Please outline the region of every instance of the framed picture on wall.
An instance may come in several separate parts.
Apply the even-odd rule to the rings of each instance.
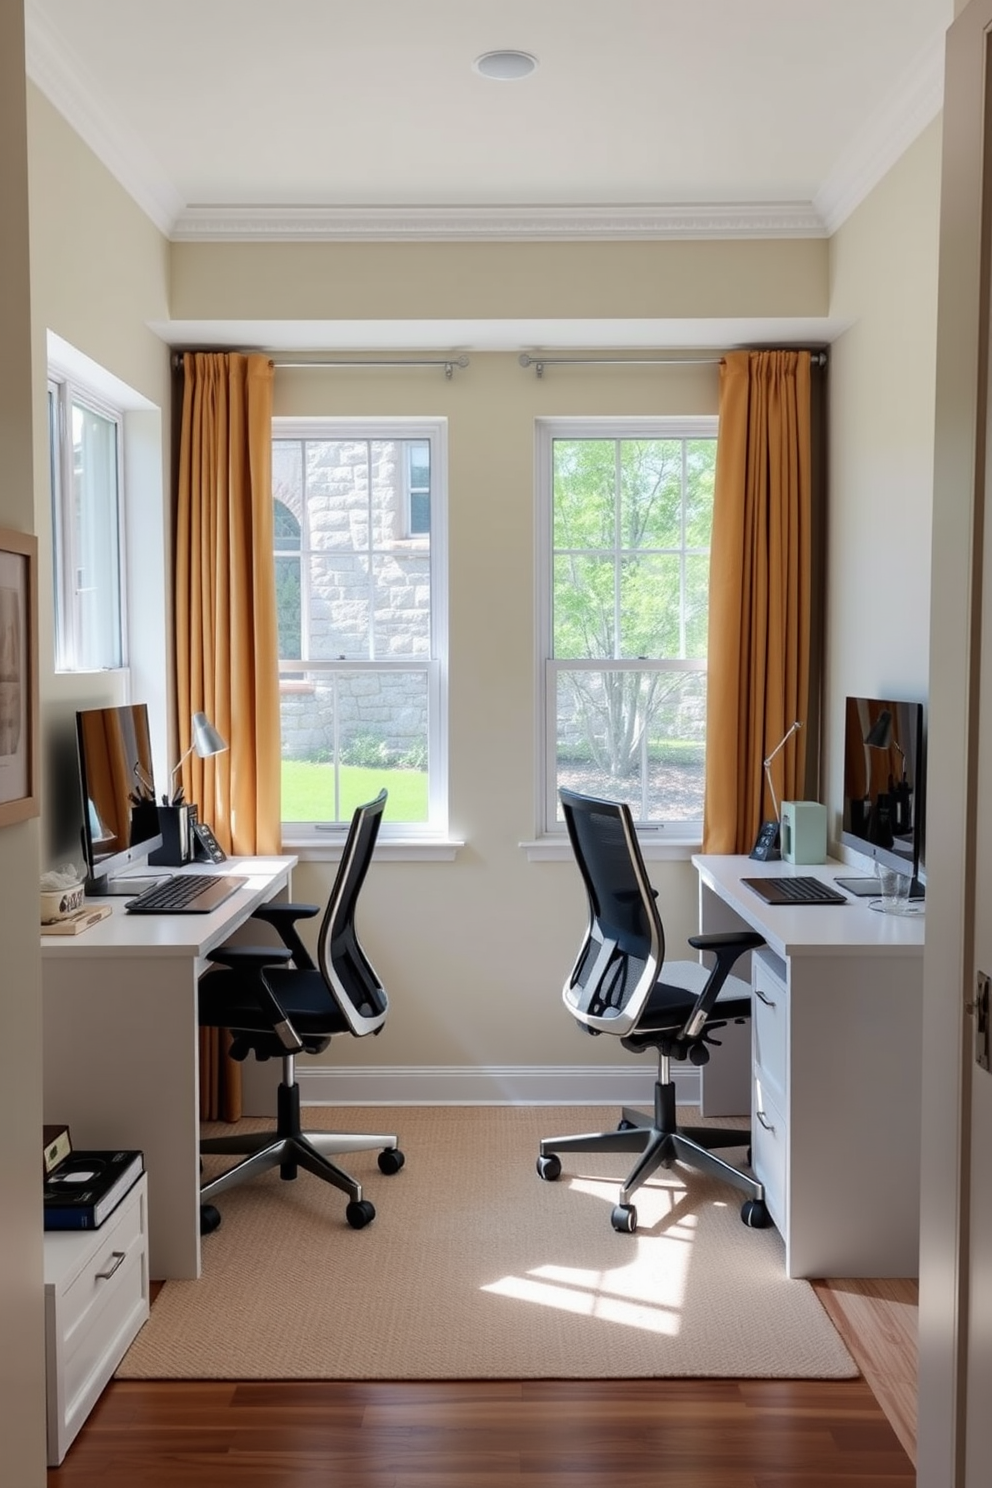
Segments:
[[[39,814],[38,779],[38,678],[37,655],[37,539],[32,535],[0,527],[0,827]]]

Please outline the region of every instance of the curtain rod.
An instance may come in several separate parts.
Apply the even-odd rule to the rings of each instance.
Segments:
[[[402,359],[318,359],[294,361],[269,358],[273,367],[294,369],[313,368],[394,367],[440,366],[444,368],[446,378],[451,379],[455,367],[464,368],[469,365],[469,357],[463,354],[457,357],[429,359],[414,358]],[[176,353],[173,358],[173,368],[179,371],[182,367],[182,353]]]
[[[446,378],[451,378],[455,367],[464,368],[469,365],[469,358],[464,354],[458,357],[430,359],[413,358],[403,359],[357,359],[288,361],[273,359],[273,365],[277,367],[297,369],[314,367],[327,368],[365,367],[440,366],[444,368]]]
[[[519,358],[519,364],[525,368],[534,366],[538,377],[542,377],[545,366],[552,365],[625,365],[629,366],[674,365],[712,365],[722,363],[725,353],[708,356],[663,356],[648,358],[576,357],[535,357],[523,352]],[[821,367],[826,366],[827,354],[821,348],[810,352],[813,363]]]

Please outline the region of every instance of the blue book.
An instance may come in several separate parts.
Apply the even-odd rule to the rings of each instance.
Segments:
[[[143,1173],[143,1153],[135,1150],[105,1151],[73,1151],[44,1181],[44,1229],[50,1230],[91,1229],[100,1226]]]

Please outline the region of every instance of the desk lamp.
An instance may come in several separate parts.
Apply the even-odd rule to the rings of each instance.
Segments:
[[[163,798],[163,805],[181,805],[183,792],[181,786],[177,786],[177,778],[184,762],[195,751],[200,758],[210,757],[225,751],[229,746],[203,712],[195,712],[192,716],[192,741],[190,746],[182,756],[172,773],[172,790],[171,801],[167,798]]]
[[[777,860],[780,856],[779,840],[780,830],[780,812],[774,789],[770,767],[774,759],[792,736],[804,725],[798,720],[793,723],[779,743],[763,761],[763,765],[774,812],[774,818],[763,822],[749,857],[756,860],[765,861]]]

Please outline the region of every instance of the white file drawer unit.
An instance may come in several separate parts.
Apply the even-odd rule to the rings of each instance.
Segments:
[[[919,1274],[920,1165],[924,916],[892,916],[874,911],[867,901],[850,899],[840,905],[769,905],[748,885],[751,877],[794,877],[791,864],[758,862],[742,855],[695,855],[700,885],[700,929],[704,933],[746,929],[758,932],[765,943],[751,954],[751,1088],[752,1160],[772,1218],[784,1241],[787,1275],[806,1278],[913,1277]],[[830,884],[843,865],[830,862],[801,870]]]
[[[44,1238],[48,1465],[59,1466],[69,1447],[149,1313],[149,1287],[147,1249],[147,1177],[143,1175],[111,1214],[97,1230],[47,1231]]]
[[[851,959],[791,956],[786,962],[767,945],[752,955],[752,1163],[765,1187],[768,1210],[784,1241],[787,1275],[796,1277],[913,1276],[918,1266],[920,1045],[921,1027],[920,994],[899,975],[908,963],[877,958],[862,984]]]
[[[752,1166],[765,1187],[765,1200],[773,1221],[786,1240],[789,1232],[789,1081],[788,1066],[789,1044],[788,1024],[789,1014],[788,988],[783,966],[768,951],[756,951],[752,958]]]

